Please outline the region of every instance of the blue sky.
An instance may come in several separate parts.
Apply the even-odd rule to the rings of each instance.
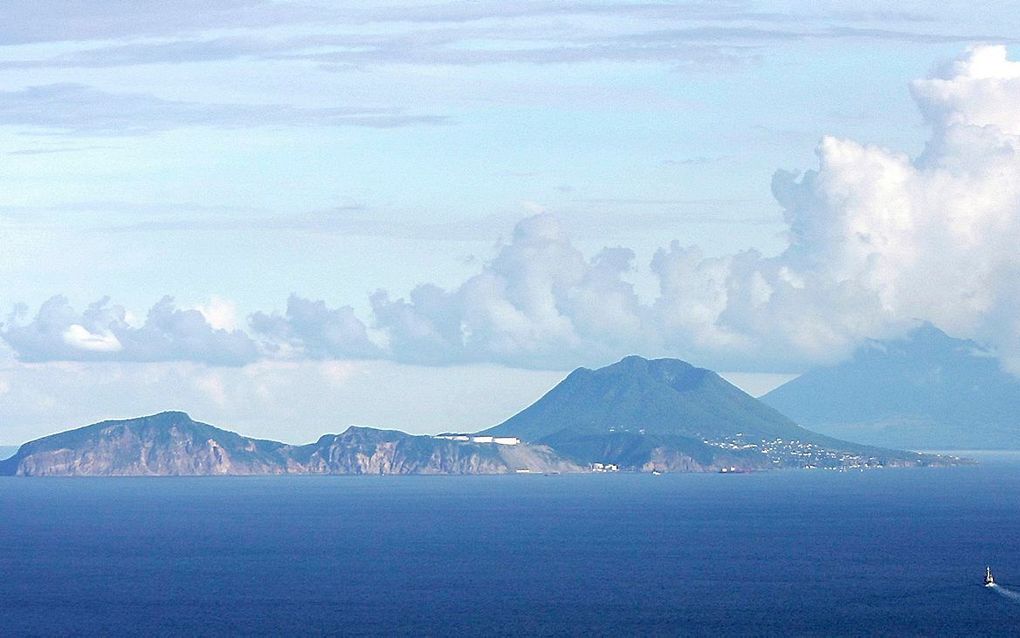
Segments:
[[[1017,345],[1008,280],[1015,263],[1006,253],[933,291],[924,291],[935,267],[917,255],[959,252],[960,272],[1013,236],[1016,203],[990,180],[1015,166],[979,161],[992,142],[961,141],[961,131],[993,128],[1012,145],[1013,67],[968,47],[1013,44],[1019,20],[1010,8],[969,3],[709,2],[337,2],[248,0],[164,3],[111,0],[77,3],[14,0],[3,4],[0,38],[0,394],[0,442],[14,442],[99,418],[174,408],[248,433],[298,441],[357,422],[420,432],[488,426],[521,408],[572,367],[601,365],[629,353],[682,358],[729,373],[752,392],[847,353],[862,340],[895,335],[920,318],[994,346],[1013,367]],[[937,192],[948,180],[944,220],[970,219],[974,227],[930,223],[919,191]],[[992,195],[960,196],[965,172]],[[1003,108],[991,114],[971,106],[991,100]]]

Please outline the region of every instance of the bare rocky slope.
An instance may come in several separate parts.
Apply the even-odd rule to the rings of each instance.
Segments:
[[[499,474],[526,470],[536,472],[579,472],[580,466],[560,458],[546,446],[480,444],[409,435],[401,432],[354,427],[339,435],[325,435],[316,443],[300,446],[250,438],[195,421],[183,412],[166,412],[141,418],[103,422],[36,440],[22,446],[14,456],[0,463],[0,475],[39,476],[181,476],[307,474]]]

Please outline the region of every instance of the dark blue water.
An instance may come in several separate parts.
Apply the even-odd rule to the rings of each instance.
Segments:
[[[1004,635],[1020,633],[1020,603],[979,586],[985,564],[990,564],[1002,582],[1020,584],[1020,464],[991,460],[979,468],[892,470],[845,474],[802,471],[744,475],[589,475],[583,476],[134,479],[1,479],[0,489],[0,634],[5,635],[511,635]]]

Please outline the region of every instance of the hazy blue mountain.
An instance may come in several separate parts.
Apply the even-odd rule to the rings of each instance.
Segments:
[[[990,353],[971,341],[952,338],[931,325],[923,325],[901,340],[873,341],[860,348],[850,360],[836,365],[813,369],[767,394],[762,400],[806,426],[831,435],[878,445],[915,449],[1020,449],[1020,381],[1000,369],[998,362]]]
[[[3,460],[9,458],[15,454],[18,450],[18,446],[0,446],[0,460]]]
[[[714,372],[674,359],[647,360],[633,355],[600,370],[578,369],[527,409],[483,433],[519,437],[530,442],[548,445],[563,455],[580,462],[609,462],[636,469],[709,469],[729,466],[750,469],[804,465],[840,465],[843,459],[850,465],[870,458],[874,464],[913,463],[919,460],[916,456],[839,441],[802,428],[781,413],[740,390]]]
[[[569,472],[583,469],[564,459],[545,446],[481,444],[410,435],[401,432],[352,427],[340,435],[325,435],[316,443],[300,446],[250,438],[195,421],[183,412],[166,412],[142,418],[103,422],[36,440],[22,446],[13,457],[0,462],[0,475],[55,476],[144,476],[305,474],[496,474],[527,470],[537,472]]]

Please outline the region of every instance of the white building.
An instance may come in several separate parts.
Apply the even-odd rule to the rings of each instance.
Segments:
[[[516,437],[500,437],[485,435],[475,435],[448,433],[436,435],[432,438],[462,442],[469,442],[483,444],[489,444],[506,445],[511,446],[520,444],[520,439]]]

